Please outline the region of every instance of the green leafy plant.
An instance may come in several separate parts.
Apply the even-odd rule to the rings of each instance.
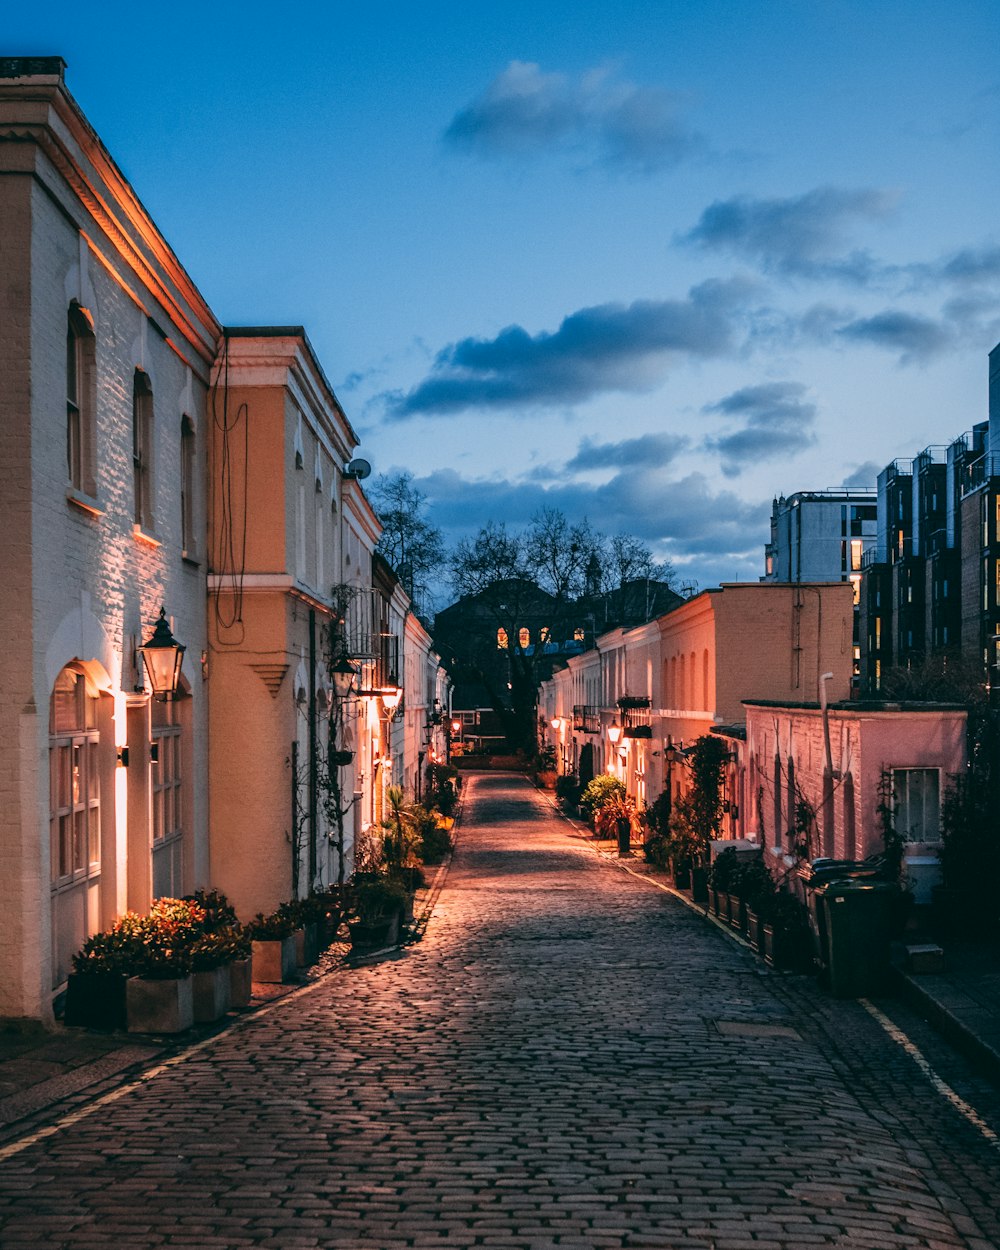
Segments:
[[[397,881],[384,877],[369,881],[365,881],[353,887],[350,893],[349,910],[351,915],[363,923],[374,923],[387,917],[404,908],[407,900],[405,888]]]
[[[204,934],[196,940],[190,949],[191,966],[193,971],[209,971],[238,960],[247,958],[250,954],[250,942],[241,927],[235,926],[230,928],[220,928]]]
[[[595,829],[600,836],[611,838],[617,837],[619,823],[628,823],[630,834],[637,824],[638,814],[634,799],[626,793],[613,793],[594,812]]]
[[[250,921],[246,927],[252,940],[258,941],[271,940],[282,940],[291,936],[299,926],[298,920],[292,911],[284,905],[268,916],[259,913]]]
[[[557,777],[555,784],[555,792],[557,800],[563,808],[574,807],[578,802],[582,791],[578,777],[572,774],[567,774]]]
[[[734,848],[726,848],[714,858],[709,869],[708,878],[710,886],[722,893],[733,893],[740,873],[739,855]]]
[[[750,909],[758,913],[776,891],[775,881],[765,863],[762,854],[758,853],[750,859],[741,861],[734,883],[733,888],[740,898],[744,900]]]
[[[588,817],[594,817],[599,810],[614,796],[625,796],[626,788],[621,781],[607,773],[603,773],[594,777],[581,793],[579,801],[580,807]]]

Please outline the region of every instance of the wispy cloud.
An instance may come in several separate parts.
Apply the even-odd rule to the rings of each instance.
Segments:
[[[836,278],[864,286],[882,271],[879,265],[866,251],[848,250],[853,227],[885,218],[894,206],[895,197],[886,191],[871,189],[849,190],[822,186],[795,197],[763,199],[740,196],[716,202],[704,210],[695,228],[677,238],[679,243],[736,256],[759,265],[764,271],[784,276],[814,279]]]
[[[518,325],[508,327],[492,339],[467,338],[440,351],[430,374],[407,394],[386,396],[389,418],[400,419],[422,414],[452,414],[475,408],[525,409],[580,402],[609,391],[643,392],[661,382],[673,360],[721,356],[734,348],[734,315],[745,305],[754,287],[740,279],[729,281],[710,281],[693,288],[685,299],[599,305],[567,315],[556,331],[532,335]]]
[[[844,340],[869,345],[899,353],[900,364],[923,363],[947,350],[954,342],[953,333],[947,325],[928,317],[893,308],[868,317],[853,320],[837,329],[836,334]]]
[[[557,72],[544,72],[536,62],[512,61],[478,98],[457,113],[443,136],[449,145],[485,155],[520,154],[560,147],[589,150],[603,161],[646,173],[678,162],[698,145],[698,139],[681,118],[681,96],[660,88],[641,86],[616,77],[609,69],[595,69],[576,78]]]
[[[725,435],[709,437],[704,443],[707,447],[720,453],[723,472],[728,476],[738,476],[748,464],[759,462],[777,455],[786,456],[798,453],[816,442],[816,437],[811,428],[816,418],[816,406],[805,399],[806,387],[796,382],[771,382],[741,389],[706,407],[704,411],[742,420],[742,426]]]
[[[884,466],[874,461],[865,461],[843,479],[842,486],[846,489],[859,489],[874,488],[878,474]]]

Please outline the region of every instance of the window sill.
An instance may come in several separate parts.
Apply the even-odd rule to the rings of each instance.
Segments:
[[[133,524],[133,537],[142,544],[155,549],[159,549],[162,545],[161,541],[142,529],[139,524]]]
[[[200,557],[195,553],[186,551],[182,551],[181,558],[184,563],[193,568],[200,568],[202,563]]]
[[[67,502],[73,507],[94,519],[100,519],[104,514],[104,510],[99,507],[96,500],[90,496],[79,491],[72,487],[68,487],[66,491]]]

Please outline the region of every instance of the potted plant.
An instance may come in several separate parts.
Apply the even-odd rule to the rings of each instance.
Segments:
[[[353,946],[359,949],[377,948],[394,944],[398,937],[400,917],[406,902],[406,892],[399,883],[386,876],[372,881],[364,881],[354,888],[350,902],[350,917],[348,922]]]
[[[607,773],[603,773],[594,777],[580,794],[579,804],[581,811],[597,832],[596,818],[599,811],[614,797],[626,797],[626,788],[621,781]]]
[[[267,916],[259,913],[247,926],[252,945],[252,975],[254,981],[266,983],[284,983],[293,979],[297,965],[295,933],[297,924],[287,911],[280,909]]]
[[[613,792],[594,812],[594,827],[599,837],[617,839],[620,854],[630,854],[631,837],[638,815],[634,799],[626,793]]]
[[[234,957],[234,940],[232,935],[224,930],[204,933],[191,946],[193,1015],[195,1023],[211,1023],[223,1017],[229,1011],[231,1000],[231,982],[229,966]]]
[[[450,831],[450,822],[431,809],[415,804],[412,809],[417,837],[417,853],[421,861],[426,865],[440,864],[452,849],[453,841]]]
[[[136,961],[135,941],[131,932],[117,927],[113,930],[93,935],[73,958],[73,970],[68,979],[64,1016],[65,1025],[105,1030],[124,1030],[127,1026],[126,981],[133,972]],[[141,919],[129,912],[128,922]]]
[[[193,991],[191,977],[192,957],[191,952],[205,918],[205,911],[190,900],[162,898],[155,901],[149,916],[128,921],[130,930],[138,945],[134,972],[125,986],[129,1032],[156,1033],[175,1033],[184,1031],[193,1024]]]
[[[768,901],[775,894],[775,883],[764,861],[762,854],[758,853],[751,860],[742,864],[739,876],[738,887],[745,911],[747,936],[752,949],[759,952],[763,950],[762,913],[766,908]]]
[[[570,815],[576,815],[578,811],[578,802],[580,797],[581,789],[579,778],[571,773],[556,778],[555,785],[555,793],[557,801],[562,810]]]
[[[734,848],[726,848],[714,857],[708,871],[708,882],[712,900],[712,910],[716,916],[729,921],[733,910],[731,892],[734,888],[739,866],[739,857]]]

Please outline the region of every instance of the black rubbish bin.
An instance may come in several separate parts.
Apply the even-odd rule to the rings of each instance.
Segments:
[[[898,887],[888,882],[863,878],[849,879],[822,882],[811,891],[812,901],[811,911],[815,912],[820,964],[832,994],[837,997],[858,997],[879,992],[884,986],[889,971],[891,912]]]
[[[803,896],[807,908],[814,963],[825,974],[829,965],[828,937],[825,911],[819,904],[819,890],[832,883],[847,881],[884,881],[884,865],[880,859],[862,860],[838,860],[830,858],[818,858],[799,868],[798,872]]]

